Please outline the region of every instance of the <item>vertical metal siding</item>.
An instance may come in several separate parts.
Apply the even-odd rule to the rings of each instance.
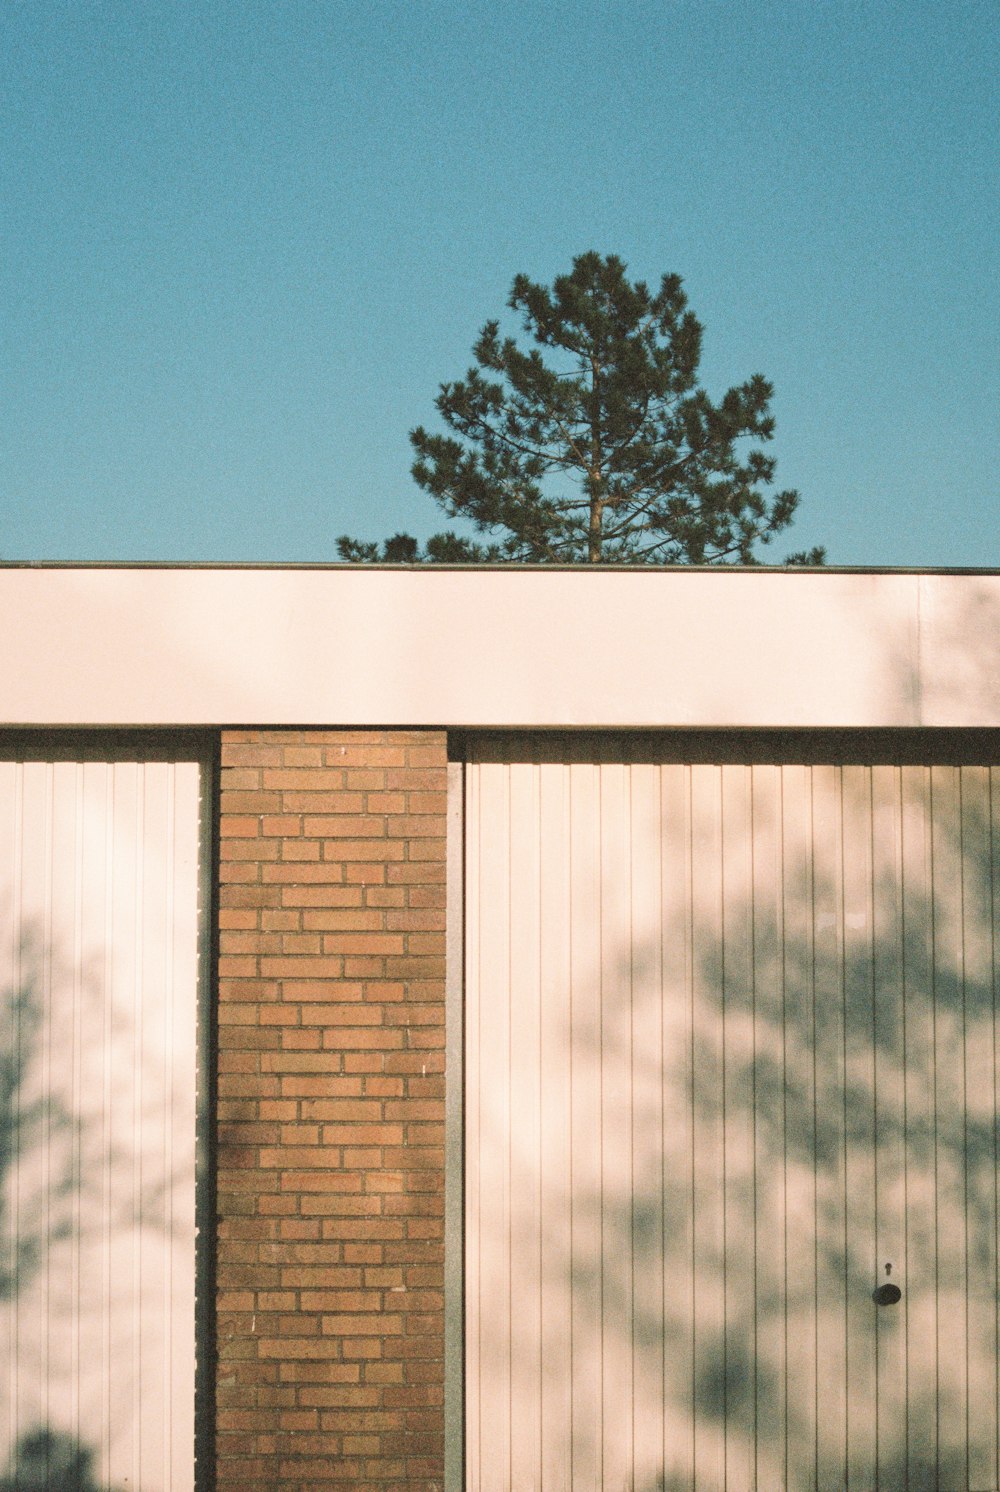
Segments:
[[[977,1489],[998,1487],[997,1024],[995,991],[1000,785],[996,768],[977,766],[694,764],[552,758],[481,742],[467,768],[466,1299],[467,1485],[476,1492],[636,1489]],[[888,1281],[904,1292],[899,1306],[876,1307],[871,1292]]]
[[[198,954],[199,766],[191,761],[0,760],[0,936],[4,1113],[0,1115],[2,1257],[9,1267],[0,1284],[0,1469],[20,1453],[19,1478],[29,1481],[28,1458],[42,1463],[43,1486],[69,1486],[74,1455],[86,1455],[100,1483],[147,1492],[181,1492],[193,1486],[194,1354],[194,1143]]]

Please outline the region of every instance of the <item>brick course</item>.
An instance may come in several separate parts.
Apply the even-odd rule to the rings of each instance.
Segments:
[[[435,1492],[443,1485],[443,1198],[446,743],[443,731],[224,731],[221,749],[218,1059],[217,1486],[307,1492],[326,1486]]]

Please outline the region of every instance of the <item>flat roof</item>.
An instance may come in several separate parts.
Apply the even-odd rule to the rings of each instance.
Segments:
[[[609,563],[534,563],[409,563],[321,561],[215,561],[124,560],[120,561],[0,559],[0,569],[199,570],[223,571],[240,570],[292,571],[378,571],[429,574],[448,571],[509,573],[513,569],[523,572],[548,574],[556,572],[602,573],[745,573],[754,575],[780,573],[825,575],[836,574],[893,575],[1000,575],[1000,567],[956,566],[929,567],[834,565],[811,566],[783,564],[727,565],[672,565]]]
[[[993,570],[879,570],[781,567],[519,567],[13,564],[0,565],[0,725],[13,726],[386,725],[570,729],[991,727],[1000,724],[1000,572]]]

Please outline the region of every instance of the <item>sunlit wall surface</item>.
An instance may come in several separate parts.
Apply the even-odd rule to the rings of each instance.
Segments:
[[[17,759],[14,748],[0,747],[0,894],[0,1479],[0,1486],[181,1492],[193,1487],[195,1114],[199,767],[195,761]]]
[[[842,745],[772,761],[730,739],[693,762],[606,740],[596,752],[537,741],[479,743],[467,772],[466,1486],[481,1492],[518,1488],[751,1489],[952,1489],[998,1487],[996,930],[1000,876],[1000,777],[996,766],[855,758]],[[896,1304],[877,1305],[873,1293],[887,1284],[901,1292]]]

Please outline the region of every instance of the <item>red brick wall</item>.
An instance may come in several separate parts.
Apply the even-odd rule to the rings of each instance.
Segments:
[[[443,1482],[443,1119],[446,740],[440,731],[224,731],[221,748],[218,1066],[217,1462],[219,1487],[309,1492],[328,1483],[355,1488],[439,1489]]]

